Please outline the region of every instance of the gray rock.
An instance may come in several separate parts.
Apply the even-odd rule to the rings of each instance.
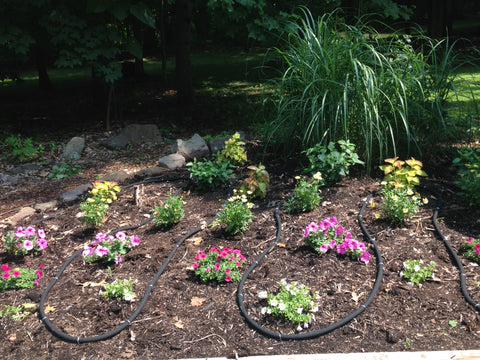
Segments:
[[[13,185],[17,184],[20,180],[18,176],[14,176],[7,174],[0,173],[0,185],[4,186]]]
[[[58,201],[57,200],[53,200],[51,201],[37,204],[34,206],[35,210],[41,211],[45,211],[50,210],[54,208],[58,205]]]
[[[130,178],[131,176],[126,172],[122,170],[119,171],[108,173],[101,177],[100,180],[107,181],[115,182],[119,183],[124,182]]]
[[[122,149],[126,147],[128,143],[135,145],[146,143],[155,145],[163,143],[163,139],[157,125],[151,124],[130,124],[123,129],[120,134],[111,138],[102,141],[101,144],[111,149],[117,150]]]
[[[17,174],[24,174],[33,173],[39,171],[42,167],[42,166],[31,163],[26,163],[17,166],[10,170],[12,173]]]
[[[161,166],[155,166],[150,168],[142,169],[135,173],[135,176],[146,177],[158,176],[164,174],[165,172],[165,167],[169,167],[165,165],[166,166],[159,167]]]
[[[75,203],[75,202],[80,200],[82,195],[92,188],[92,184],[85,184],[77,187],[73,189],[67,191],[61,194],[59,200],[64,203],[69,204]]]
[[[184,166],[186,162],[186,161],[185,157],[179,154],[175,153],[176,154],[171,154],[163,157],[159,159],[159,166],[165,168],[172,169],[176,169]]]
[[[61,157],[66,161],[77,160],[81,158],[81,155],[85,146],[85,139],[82,137],[73,137],[67,144],[64,149]]]
[[[198,134],[194,134],[189,140],[185,141],[177,138],[176,143],[172,147],[172,153],[176,153],[182,155],[186,160],[190,160],[196,158],[201,159],[209,155],[210,151],[208,146],[204,139]]]

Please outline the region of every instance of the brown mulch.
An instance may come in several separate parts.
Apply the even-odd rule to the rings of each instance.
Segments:
[[[236,303],[237,283],[200,283],[191,269],[197,249],[225,246],[241,249],[246,258],[245,270],[275,240],[276,226],[273,216],[274,207],[293,190],[293,179],[266,165],[271,175],[271,186],[265,199],[255,201],[254,220],[246,232],[235,236],[226,235],[220,226],[204,229],[182,243],[154,287],[142,311],[132,324],[112,339],[81,345],[64,342],[49,332],[34,312],[20,321],[0,317],[3,359],[93,358],[112,359],[134,358],[149,359],[169,358],[176,359],[202,357],[318,353],[474,349],[478,343],[480,331],[478,312],[462,297],[458,271],[430,221],[438,199],[428,191],[421,191],[429,200],[413,220],[400,227],[394,227],[375,217],[382,199],[373,197],[376,207],[367,207],[364,216],[365,225],[379,247],[385,267],[382,284],[373,302],[364,312],[347,324],[325,335],[310,340],[278,341],[261,335],[247,324]],[[308,214],[286,214],[281,207],[282,234],[278,246],[266,256],[249,276],[243,290],[245,305],[254,321],[275,332],[295,334],[295,326],[263,316],[260,312],[262,305],[257,295],[260,290],[275,291],[280,280],[301,282],[320,294],[320,308],[315,320],[304,332],[319,330],[343,318],[363,304],[372,290],[376,274],[375,257],[367,265],[330,253],[320,256],[300,242],[304,227],[310,222],[333,216],[360,241],[368,242],[357,221],[357,215],[365,199],[380,184],[378,179],[356,177],[343,180],[335,186],[322,188],[322,205]],[[57,328],[71,336],[86,337],[100,335],[117,327],[134,312],[148,285],[181,237],[215,216],[228,193],[224,187],[211,192],[202,192],[190,187],[183,192],[185,215],[181,222],[167,230],[159,230],[150,222],[126,233],[140,237],[141,244],[126,255],[124,261],[118,265],[84,264],[79,256],[71,263],[49,294],[45,306],[48,317]],[[107,232],[123,226],[138,224],[148,217],[153,206],[158,205],[186,182],[178,181],[144,184],[144,205],[135,206],[133,187],[124,190],[109,210],[106,221],[94,231],[81,225],[78,205],[64,206],[35,214],[18,224],[24,226],[46,218],[35,226],[45,229],[50,244],[43,253],[21,259],[8,257],[4,251],[0,252],[0,263],[12,266],[44,265],[44,276],[36,288],[24,290],[11,290],[0,294],[0,307],[31,302],[38,304],[43,291],[62,265],[76,250],[93,241],[96,231]],[[480,234],[478,215],[464,204],[449,181],[431,175],[424,183],[442,194],[443,202],[439,215],[440,228],[455,249],[459,250],[463,238]],[[4,212],[26,203],[36,203],[55,198],[63,190],[95,179],[98,175],[127,166],[107,159],[104,166],[87,170],[67,180],[27,177],[17,191],[3,192],[2,201]],[[420,259],[436,262],[435,277],[420,286],[410,286],[399,274],[406,259]],[[133,302],[107,300],[98,295],[102,282],[136,278],[134,289],[137,299]],[[478,266],[461,257],[467,274],[467,287],[473,299],[480,299]],[[165,171],[164,177],[189,175],[183,170]],[[4,221],[3,232],[15,228]],[[152,154],[152,160],[160,154]]]

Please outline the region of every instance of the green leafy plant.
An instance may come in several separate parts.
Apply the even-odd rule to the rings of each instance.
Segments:
[[[433,276],[433,270],[436,265],[436,263],[432,261],[425,266],[423,260],[416,260],[408,259],[403,264],[403,271],[400,272],[400,276],[404,278],[409,282],[415,284],[420,284],[426,281],[426,279]]]
[[[85,245],[82,254],[83,260],[87,263],[92,263],[97,261],[121,263],[123,259],[122,256],[129,252],[134,247],[138,246],[140,243],[140,239],[136,236],[133,235],[128,238],[124,232],[118,231],[115,236],[102,233],[97,233],[95,237],[96,240],[89,245]]]
[[[466,200],[470,206],[479,208],[480,204],[480,148],[462,148],[458,150],[458,157],[454,158],[453,165],[458,168],[457,176],[458,176],[454,183],[461,189],[460,193],[464,200]]]
[[[480,264],[480,233],[478,239],[474,239],[471,237],[468,238],[462,242],[462,251],[465,257],[470,260],[476,262]]]
[[[270,183],[270,179],[269,174],[266,170],[265,166],[261,164],[257,166],[252,165],[247,167],[247,177],[242,181],[241,190],[242,192],[252,198],[264,198],[269,187]]]
[[[322,198],[320,195],[321,192],[320,187],[324,184],[321,173],[319,171],[313,175],[311,179],[307,179],[303,177],[296,177],[297,181],[291,197],[284,202],[286,213],[296,213],[312,211],[316,206],[318,206]]]
[[[22,256],[26,255],[30,253],[37,253],[45,249],[48,244],[46,239],[46,235],[43,229],[38,229],[37,231],[34,227],[30,226],[25,229],[22,227],[18,227],[15,232],[11,231],[7,233],[4,240],[7,251],[10,255],[17,256]]]
[[[220,248],[212,247],[206,254],[199,248],[195,257],[195,262],[191,265],[196,275],[199,276],[201,281],[205,282],[214,280],[220,282],[233,282],[241,280],[240,270],[246,260],[239,249],[227,248],[229,247]]]
[[[19,306],[9,305],[5,305],[3,306],[3,310],[0,310],[0,317],[10,318],[15,321],[20,321],[24,319],[27,315],[32,313],[36,311],[38,305],[33,303],[24,303]]]
[[[184,214],[184,210],[183,206],[184,204],[182,196],[169,196],[162,206],[155,206],[151,211],[153,212],[154,216],[153,220],[155,225],[160,228],[167,228],[179,222],[182,218]]]
[[[81,220],[83,225],[96,226],[100,225],[105,217],[109,206],[113,201],[117,199],[117,193],[121,191],[121,188],[115,182],[103,181],[97,181],[93,183],[93,187],[89,192],[87,199],[80,204],[80,209],[84,212]]]
[[[454,320],[449,320],[448,323],[451,328],[455,328],[457,326],[457,322]]]
[[[331,185],[337,183],[341,176],[348,176],[350,166],[357,164],[365,164],[359,158],[355,150],[355,145],[347,140],[340,140],[336,143],[331,141],[327,147],[319,143],[305,151],[311,166],[307,171],[312,173],[319,171],[325,179],[326,183]]]
[[[405,161],[399,160],[397,156],[393,158],[385,159],[386,165],[379,166],[385,175],[383,181],[393,187],[405,187],[412,188],[420,184],[419,176],[427,176],[426,172],[422,170],[423,163],[413,158]]]
[[[133,290],[133,285],[136,281],[135,279],[131,279],[127,280],[125,279],[121,280],[117,279],[111,283],[105,285],[105,291],[101,291],[100,294],[107,299],[111,299],[120,298],[126,301],[134,301],[135,297]]]
[[[43,271],[41,269],[35,270],[31,267],[25,268],[15,268],[11,269],[7,264],[2,264],[0,268],[3,272],[0,277],[0,292],[4,292],[13,288],[18,289],[28,289],[38,284],[43,275]],[[44,267],[43,265],[40,265],[40,269]]]
[[[64,163],[60,162],[52,166],[52,169],[48,177],[60,179],[75,175],[83,169],[79,167],[74,167],[72,166],[68,163]]]
[[[409,188],[405,187],[396,187],[386,186],[382,189],[381,193],[384,199],[382,207],[385,218],[390,222],[399,225],[403,224],[407,220],[411,220],[418,211],[420,205],[428,203],[428,199],[425,198],[421,199],[420,195]]]
[[[345,230],[338,222],[335,216],[323,219],[319,224],[312,222],[306,226],[302,237],[304,242],[307,244],[319,254],[325,254],[331,249],[335,249],[338,254],[349,256],[352,260],[359,260],[365,263],[369,262],[371,255],[366,249],[365,244],[353,238],[351,232]]]
[[[228,199],[228,203],[224,207],[219,213],[218,216],[219,221],[224,225],[226,225],[225,231],[230,234],[234,235],[246,231],[249,225],[253,220],[253,214],[251,210],[253,204],[249,202],[247,196],[239,192],[241,194],[232,196]]]
[[[302,329],[308,327],[314,317],[313,313],[318,312],[318,303],[314,300],[318,300],[318,293],[312,294],[308,286],[294,282],[292,283],[288,283],[284,280],[279,281],[280,289],[277,293],[268,293],[262,290],[257,296],[262,300],[266,300],[268,305],[261,309],[261,314],[281,317],[288,321],[298,325],[297,331],[302,331]]]
[[[239,140],[241,135],[237,132],[232,135],[229,139],[225,141],[225,147],[218,153],[217,158],[217,162],[224,163],[229,163],[235,165],[243,165],[247,160],[247,156],[246,152],[244,148],[245,143]]]
[[[212,190],[223,184],[227,184],[230,180],[233,174],[232,165],[228,162],[219,163],[208,160],[198,162],[195,157],[194,161],[186,164],[189,169],[191,178],[195,180],[199,188],[205,190]]]
[[[4,156],[10,161],[14,160],[18,160],[20,162],[24,162],[29,160],[39,155],[42,153],[42,149],[34,146],[31,138],[27,138],[23,139],[20,137],[14,136],[10,136],[4,140],[4,146],[5,150],[3,152]]]

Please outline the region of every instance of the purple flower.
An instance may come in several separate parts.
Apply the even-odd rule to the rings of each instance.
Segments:
[[[28,237],[35,236],[36,232],[35,228],[34,228],[30,226],[25,229],[25,236]]]
[[[33,249],[34,245],[32,241],[28,240],[25,240],[22,244],[25,249],[25,250],[29,251]]]
[[[337,253],[341,254],[345,254],[347,250],[347,247],[345,243],[341,243],[343,244],[338,244],[337,247]]]
[[[366,251],[361,254],[360,259],[363,262],[368,263],[371,257],[371,254],[367,251]]]
[[[352,232],[346,232],[344,238],[345,241],[352,239],[353,237],[351,233]]]
[[[115,259],[115,264],[118,264],[122,262],[122,259],[121,254],[117,253],[117,255]]]
[[[45,249],[47,246],[47,242],[44,238],[40,238],[36,240],[36,242],[38,246],[41,250]]]
[[[335,216],[333,216],[328,219],[330,223],[334,226],[338,224],[338,222]]]
[[[337,226],[339,227],[336,227],[334,233],[336,234],[334,235],[339,235],[343,234],[344,230],[345,229],[341,226]]]
[[[329,246],[332,250],[335,246],[336,244],[336,241],[332,239],[329,244]]]

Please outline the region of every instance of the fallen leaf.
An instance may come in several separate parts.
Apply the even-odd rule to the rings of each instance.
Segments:
[[[206,299],[205,298],[193,297],[192,297],[191,301],[191,305],[196,307],[201,306]]]
[[[184,328],[184,325],[181,320],[179,320],[174,324],[175,326],[176,327],[182,329]]]
[[[286,245],[282,243],[278,243],[277,246],[283,248],[287,247],[286,246]]]
[[[102,282],[97,283],[89,281],[82,284],[83,287],[93,287],[102,286],[102,288],[105,284],[106,283],[105,280],[100,281]]]
[[[53,306],[47,305],[44,309],[45,313],[49,313],[54,311],[57,309]]]
[[[191,242],[195,245],[199,245],[203,240],[203,238],[201,237],[194,237],[187,240],[187,241]]]

